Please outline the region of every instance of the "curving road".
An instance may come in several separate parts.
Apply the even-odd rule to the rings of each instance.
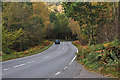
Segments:
[[[72,42],[60,42],[62,43],[58,45],[54,44],[48,49],[45,51],[41,53],[38,53],[38,54],[26,57],[12,60],[3,62],[2,65],[2,77],[5,78],[75,78],[90,77],[88,76],[98,78],[104,77],[103,76],[96,74],[87,72],[80,64],[77,64],[77,62],[75,60],[76,57],[75,52],[77,52],[77,50],[75,46],[70,43]]]

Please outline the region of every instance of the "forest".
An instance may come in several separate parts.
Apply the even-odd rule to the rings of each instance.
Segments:
[[[119,29],[118,28],[118,3],[107,3],[103,2],[99,3],[94,3],[96,2],[91,3],[85,2],[87,3],[63,3],[61,4],[65,10],[61,12],[63,13],[58,12],[57,10],[51,11],[48,6],[47,3],[41,2],[43,3],[31,3],[33,2],[20,3],[14,2],[16,3],[10,3],[6,2],[2,4],[2,16],[3,40],[3,52],[7,51],[9,49],[13,49],[19,51],[25,50],[34,45],[37,45],[42,42],[43,39],[59,39],[74,40],[78,39],[83,45],[90,44],[96,44],[105,42],[109,42],[114,40],[114,38],[118,38]]]
[[[2,2],[2,24],[0,29],[2,29],[2,51],[0,55],[3,56],[3,60],[8,60],[14,58],[12,57],[16,58],[21,57],[27,54],[32,53],[38,51],[46,46],[51,45],[55,39],[65,40],[74,41],[73,45],[74,44],[77,45],[79,49],[79,50],[83,51],[82,58],[83,58],[92,51],[91,49],[97,45],[100,45],[94,49],[99,52],[99,51],[107,49],[105,48],[112,50],[111,54],[115,54],[117,57],[114,58],[119,59],[120,48],[119,44],[120,44],[119,40],[120,38],[119,33],[120,35],[120,31],[119,24],[120,20],[119,19],[120,15],[119,10],[120,12],[120,3],[116,2],[68,2],[56,3],[36,2]],[[81,48],[79,48],[81,46],[89,46],[89,50],[88,52],[84,52],[85,50]],[[77,54],[78,56],[78,60],[81,59],[81,54]],[[106,51],[106,55],[110,53],[109,50],[107,53]],[[106,59],[104,57],[103,61]],[[11,57],[8,56],[12,55]],[[109,54],[108,56],[105,57],[109,57]],[[115,50],[112,49],[114,48]]]
[[[119,78],[120,76],[119,67],[120,67],[119,63],[120,55],[120,38],[119,33],[120,35],[120,30],[119,25],[120,21],[119,19],[120,15],[119,10],[120,12],[120,3],[110,2],[102,2],[98,3],[94,2],[90,3],[88,2],[84,3],[84,2],[79,3],[73,2],[75,3],[70,3],[65,2],[63,5],[65,12],[68,18],[70,18],[74,21],[76,22],[77,21],[79,25],[78,26],[80,27],[76,27],[71,21],[70,25],[72,29],[71,30],[77,33],[78,41],[74,41],[73,44],[78,48],[79,52],[75,54],[77,55],[77,61],[82,64],[86,68],[93,72],[97,72],[108,77],[117,78]],[[74,29],[77,28],[76,30]]]

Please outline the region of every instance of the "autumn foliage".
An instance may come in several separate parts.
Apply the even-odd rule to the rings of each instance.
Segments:
[[[73,44],[76,45],[79,50],[79,53],[76,53],[77,57],[77,61],[78,59],[81,63],[82,64],[86,66],[86,67],[96,71],[105,75],[108,75],[114,77],[118,77],[118,67],[119,69],[118,65],[118,61],[120,58],[120,46],[119,46],[120,44],[118,40],[114,40],[114,41],[107,43],[95,45],[89,46],[90,45],[84,46],[80,45],[78,41],[74,41]]]

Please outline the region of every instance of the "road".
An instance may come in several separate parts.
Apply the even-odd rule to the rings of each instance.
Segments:
[[[5,78],[80,78],[91,77],[100,78],[104,76],[98,75],[99,74],[90,73],[87,71],[79,64],[75,61],[76,56],[75,54],[77,51],[76,47],[69,42],[60,42],[62,43],[58,45],[54,44],[48,49],[46,51],[30,56],[17,59],[9,60],[11,61],[6,61],[2,63],[2,77]]]

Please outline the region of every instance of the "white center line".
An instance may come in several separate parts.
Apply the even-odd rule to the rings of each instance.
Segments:
[[[28,64],[36,61],[31,61],[26,63],[28,63]]]
[[[51,56],[47,56],[43,58],[45,58],[45,59]]]
[[[26,65],[28,63],[28,64],[36,61],[29,61],[31,62],[27,62],[26,64],[22,64],[14,66],[13,68],[21,67],[22,66]],[[2,70],[6,71],[12,68],[7,68]]]
[[[11,69],[9,68],[5,69],[2,69],[5,71]]]
[[[14,66],[14,68],[20,67],[25,65],[27,64],[22,64]]]
[[[62,72],[59,72],[55,73],[55,75],[57,75],[61,73]]]
[[[67,66],[63,69],[65,69],[69,66]]]
[[[69,65],[73,62],[76,57],[76,55],[69,64]]]

